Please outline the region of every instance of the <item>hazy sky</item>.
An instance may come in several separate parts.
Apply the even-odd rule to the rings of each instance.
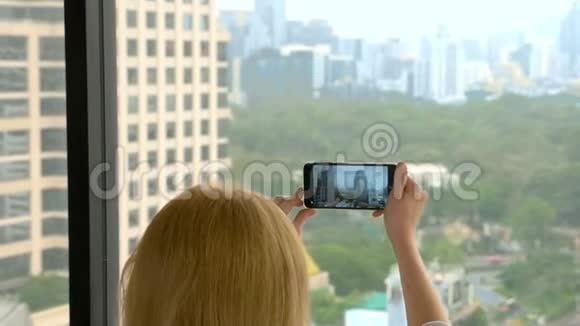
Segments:
[[[553,31],[557,24],[570,9],[575,0],[396,0],[286,0],[288,18],[304,20],[322,17],[331,23],[338,34],[344,37],[362,37],[374,40],[380,40],[390,36],[402,36],[406,37],[433,32],[438,24],[445,24],[453,34],[478,35],[495,30],[517,28],[535,33],[539,28],[545,35],[547,30]],[[252,9],[254,0],[217,0],[219,9]]]

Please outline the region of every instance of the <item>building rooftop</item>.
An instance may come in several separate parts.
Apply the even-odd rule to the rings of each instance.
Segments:
[[[385,292],[373,292],[363,299],[363,301],[354,308],[361,308],[366,310],[370,310],[385,311],[387,306],[388,302]]]

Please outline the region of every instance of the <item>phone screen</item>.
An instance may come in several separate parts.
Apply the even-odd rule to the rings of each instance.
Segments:
[[[387,164],[353,164],[331,163],[312,163],[304,166],[305,206],[312,208],[381,210],[385,207],[387,197],[392,188],[392,181],[396,165]]]

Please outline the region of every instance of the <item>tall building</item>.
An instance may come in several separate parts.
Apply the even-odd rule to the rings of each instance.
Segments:
[[[456,101],[464,98],[465,87],[463,77],[463,69],[465,62],[465,58],[462,44],[450,38],[446,32],[440,31],[435,37],[423,39],[420,57],[415,63],[414,74],[414,86],[415,96],[429,99],[440,102]]]
[[[286,4],[285,0],[256,0],[255,6],[256,12],[268,28],[268,34],[271,41],[271,47],[279,47],[286,42]]]
[[[577,0],[569,13],[562,23],[560,34],[560,51],[564,54],[565,64],[568,72],[566,77],[570,78],[576,77],[580,77],[580,5],[580,1]]]
[[[206,180],[208,176],[200,171],[209,161],[220,161],[229,166],[228,143],[225,132],[231,118],[228,102],[229,82],[228,59],[228,33],[218,24],[215,2],[210,0],[177,2],[136,0],[122,0],[117,2],[117,44],[119,135],[119,145],[123,152],[121,160],[126,168],[126,191],[122,191],[119,198],[120,259],[122,264],[136,245],[139,238],[162,205],[186,187]]]
[[[218,26],[214,1],[118,0],[116,4],[117,34],[119,181],[119,258],[122,265],[153,217],[164,203],[188,186],[205,181],[216,171],[231,164],[228,154],[228,139],[224,136],[231,117],[228,100],[229,87],[228,34]],[[0,297],[4,291],[12,291],[23,285],[29,277],[49,272],[67,276],[68,266],[65,60],[64,41],[64,12],[62,0],[24,1],[0,0]],[[68,309],[66,305],[32,314],[24,323],[10,325],[64,325],[68,323]],[[220,161],[222,165],[209,169],[203,168],[211,161]]]
[[[64,18],[62,1],[43,1],[41,6],[35,5],[35,10],[31,10],[32,3],[1,0],[0,7],[5,14],[0,17],[0,291],[20,286],[28,276],[35,276],[48,271],[66,271],[68,266],[67,235],[67,192],[65,75],[64,48]]]

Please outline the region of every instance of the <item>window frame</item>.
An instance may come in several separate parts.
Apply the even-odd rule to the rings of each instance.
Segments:
[[[68,186],[69,282],[70,326],[116,326],[118,322],[119,247],[118,242],[118,201],[116,197],[108,198],[99,195],[91,190],[91,177],[105,189],[113,189],[116,183],[117,160],[116,155],[117,138],[116,49],[115,0],[64,0],[65,29],[66,77],[67,109],[67,123]],[[90,177],[96,166],[104,166],[103,173]]]

